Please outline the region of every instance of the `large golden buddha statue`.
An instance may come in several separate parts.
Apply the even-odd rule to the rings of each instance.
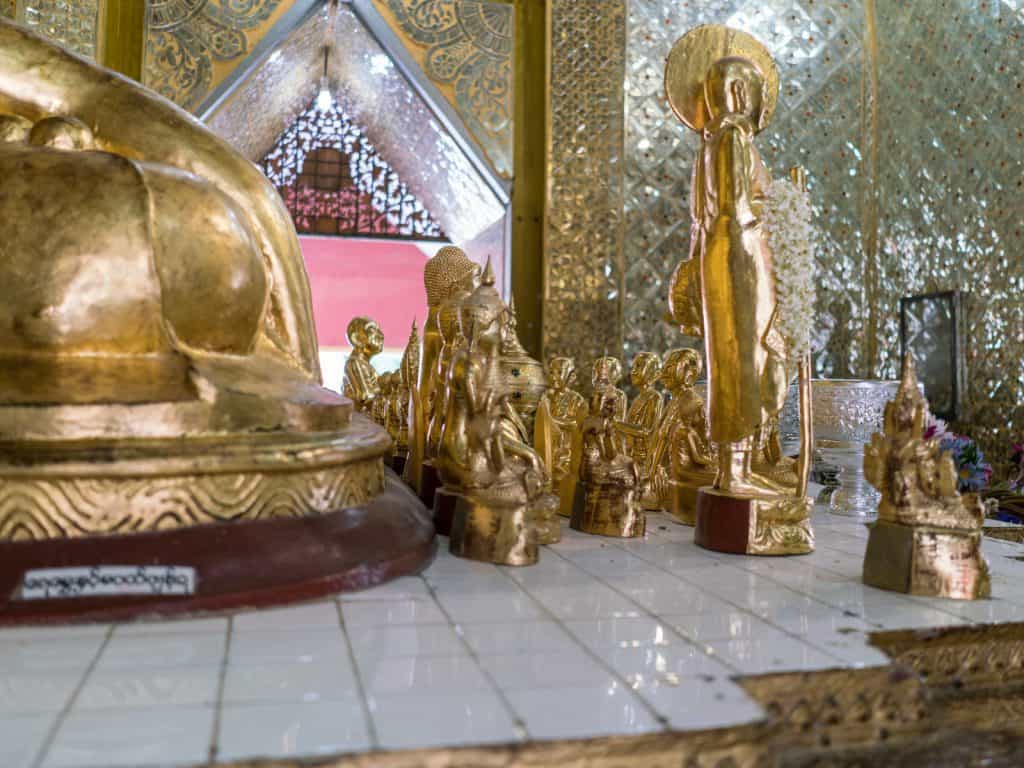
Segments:
[[[801,421],[809,427],[809,361],[791,354],[797,343],[783,334],[772,251],[764,213],[772,179],[755,145],[754,138],[768,124],[778,99],[778,71],[768,51],[759,41],[743,32],[715,24],[693,28],[675,44],[668,58],[665,77],[668,99],[679,120],[701,136],[691,184],[691,249],[689,257],[677,267],[669,299],[672,315],[684,333],[703,337],[708,365],[707,377],[710,438],[717,451],[718,469],[713,485],[698,494],[696,543],[712,548],[751,554],[793,554],[811,551],[814,542],[808,520],[811,503],[805,494],[806,478],[789,486],[766,474],[753,462],[757,436],[769,429],[780,413],[793,375],[801,367]],[[805,454],[810,450],[809,440],[802,434]]]
[[[386,486],[381,458],[390,445],[386,432],[354,413],[351,401],[321,387],[309,287],[294,227],[276,191],[258,169],[188,114],[135,83],[70,54],[16,26],[0,21],[0,211],[4,225],[0,278],[0,540],[60,540],[187,529],[200,524],[322,515],[375,500]]]

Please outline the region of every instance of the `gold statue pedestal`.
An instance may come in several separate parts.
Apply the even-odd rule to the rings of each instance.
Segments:
[[[913,526],[881,520],[871,524],[863,570],[863,583],[877,588],[914,595],[967,600],[990,597],[991,589],[988,566],[981,553],[982,530],[953,529],[918,525]]]
[[[665,483],[662,499],[662,503],[659,508],[663,508],[678,523],[692,527],[696,525],[698,487],[668,479]]]
[[[814,539],[809,519],[812,502],[811,498],[791,496],[776,498],[737,497],[720,492],[711,487],[700,488],[697,495],[695,542],[703,548],[724,553],[755,555],[794,555],[811,553],[814,547]]]
[[[539,556],[537,529],[531,518],[529,507],[524,504],[502,504],[490,499],[477,500],[461,494],[455,494],[456,501],[452,519],[450,537],[450,550],[452,554],[464,558],[501,565],[524,566],[536,564]]]
[[[621,538],[643,537],[646,530],[646,515],[636,497],[635,490],[631,489],[623,492],[620,485],[614,484],[607,486],[601,485],[588,487],[587,481],[580,480],[577,485],[570,526],[575,530],[590,534]]]

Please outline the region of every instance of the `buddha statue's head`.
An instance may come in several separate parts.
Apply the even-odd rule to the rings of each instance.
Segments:
[[[763,74],[751,60],[740,56],[726,56],[715,61],[709,68],[704,85],[704,96],[707,112],[711,122],[728,115],[744,117],[750,120],[752,129],[759,129],[763,120],[765,96],[765,79]]]
[[[572,358],[564,357],[555,357],[550,360],[548,366],[548,372],[551,389],[556,390],[564,390],[569,388],[576,382],[577,376],[575,363]]]
[[[672,392],[678,392],[692,387],[703,369],[702,357],[698,351],[688,348],[672,349],[666,356],[662,369],[661,380],[666,389]]]
[[[487,353],[499,349],[504,335],[507,307],[495,288],[495,276],[489,259],[480,280],[480,285],[461,303],[460,326],[462,334],[467,340],[471,349]]]
[[[370,318],[363,316],[358,316],[351,319],[346,330],[347,339],[354,350],[369,359],[382,351],[384,343],[384,336],[378,324]]]
[[[429,309],[438,309],[454,292],[470,292],[476,287],[477,279],[480,274],[480,266],[467,257],[463,250],[455,246],[444,246],[424,266],[424,281]]]
[[[603,356],[596,359],[593,365],[592,372],[592,385],[595,390],[616,386],[621,379],[622,375],[622,367],[621,363],[617,358],[610,356]]]
[[[630,378],[632,385],[638,389],[648,388],[658,380],[661,370],[661,361],[657,354],[650,352],[640,352],[635,356],[631,367]]]

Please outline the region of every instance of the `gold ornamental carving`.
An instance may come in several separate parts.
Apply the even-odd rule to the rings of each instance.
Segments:
[[[241,3],[225,3],[218,0],[148,0],[148,31],[143,82],[149,87],[189,111],[196,111],[211,92],[241,63],[291,4],[280,0],[251,0]]]
[[[453,106],[500,176],[510,179],[512,172],[512,155],[513,33],[514,13],[513,4],[486,0],[375,0],[375,6],[401,40],[430,80]]]
[[[370,502],[384,487],[383,465],[378,457],[339,467],[275,473],[250,472],[215,474],[187,474],[157,477],[46,479],[0,478],[0,541],[22,541],[164,531],[215,523],[225,523],[322,514]]]

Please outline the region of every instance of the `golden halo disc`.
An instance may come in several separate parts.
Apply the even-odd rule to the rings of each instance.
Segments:
[[[703,88],[708,71],[712,63],[723,57],[738,56],[752,61],[765,78],[765,88],[762,118],[757,130],[761,130],[768,125],[777,105],[779,86],[778,69],[767,48],[750,34],[721,25],[703,25],[691,29],[675,43],[666,61],[665,76],[666,95],[673,112],[688,127],[695,131],[702,131],[707,119]]]

